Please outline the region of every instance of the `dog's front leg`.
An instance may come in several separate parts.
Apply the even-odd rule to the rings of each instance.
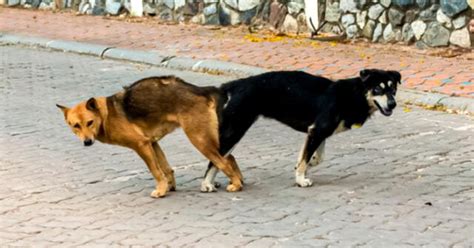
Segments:
[[[312,157],[315,152],[316,148],[318,149],[315,159],[318,164],[321,161],[324,150],[325,144],[325,139],[330,135],[331,131],[331,125],[321,125],[318,127],[314,124],[308,128],[308,135],[300,153],[299,157],[298,162],[295,169],[295,176],[296,184],[301,187],[307,187],[312,186],[313,182],[308,178],[306,178],[306,172],[310,161]]]
[[[310,167],[314,167],[318,165],[322,162],[324,158],[325,146],[325,139],[319,146],[316,151],[311,158],[310,162],[309,160],[309,165]]]
[[[300,187],[307,187],[312,186],[312,182],[310,178],[306,178],[306,173],[308,165],[306,162],[306,157],[311,156],[311,154],[308,154],[308,142],[310,139],[310,132],[313,128],[314,130],[314,125],[313,125],[309,127],[308,131],[308,135],[301,149],[299,156],[297,165],[295,167],[295,174],[296,184]]]
[[[153,142],[153,148],[155,152],[157,160],[158,160],[158,165],[162,166],[164,172],[169,184],[169,190],[171,191],[175,191],[176,189],[176,183],[173,169],[170,166],[166,158],[164,153],[161,148],[157,142]]]
[[[153,176],[156,182],[155,190],[151,193],[151,197],[157,198],[165,196],[168,190],[168,180],[165,175],[159,164],[151,141],[145,141],[137,145],[134,149],[145,162],[147,165],[149,170]]]

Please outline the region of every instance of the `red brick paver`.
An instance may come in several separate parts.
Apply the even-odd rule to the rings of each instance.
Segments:
[[[318,42],[307,39],[298,39],[282,37],[270,37],[249,35],[243,27],[229,28],[221,28],[184,24],[175,25],[159,24],[155,19],[144,19],[129,21],[93,16],[77,16],[71,13],[58,13],[7,8],[0,7],[0,32],[93,43],[133,49],[154,50],[163,54],[205,59],[215,59],[263,67],[276,70],[287,69],[302,70],[335,78],[353,77],[361,68],[376,68],[397,70],[401,71],[404,79],[404,87],[413,89],[474,98],[474,63],[471,56],[466,56],[451,58],[442,58],[415,53],[413,49],[399,47],[362,44],[344,44],[329,42]]]

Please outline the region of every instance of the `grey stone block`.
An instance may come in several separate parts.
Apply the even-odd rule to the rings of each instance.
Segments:
[[[369,18],[375,20],[379,17],[384,10],[384,7],[382,5],[378,4],[377,4],[370,7],[368,13]]]
[[[108,46],[98,45],[79,42],[69,41],[54,40],[49,42],[48,43],[46,47],[58,50],[83,54],[88,54],[92,55],[101,56],[104,51],[108,48]]]
[[[340,17],[341,17],[341,12],[339,8],[339,4],[338,2],[334,2],[334,3],[326,5],[325,16],[325,20],[331,22],[338,22]]]
[[[126,60],[136,62],[149,64],[154,65],[161,65],[162,61],[166,58],[162,55],[154,52],[146,51],[141,51],[125,49],[116,48],[112,48],[107,50],[103,53],[103,58],[108,58],[122,60]]]
[[[15,6],[20,4],[20,0],[8,0],[7,5],[10,6]]]
[[[407,7],[413,5],[415,2],[415,0],[394,0],[391,2],[395,5],[396,5],[400,7]]]
[[[444,27],[440,24],[436,22],[431,22],[428,26],[422,38],[425,43],[431,47],[446,46],[448,45],[450,34],[449,30]]]
[[[263,73],[269,71],[262,68],[233,63],[229,62],[225,62],[216,60],[203,60],[193,65],[192,70],[199,71],[212,71],[223,72],[240,75],[253,75]]]
[[[432,21],[436,20],[437,14],[437,10],[439,9],[439,5],[435,4],[429,8],[420,12],[419,14],[419,18],[422,20],[427,21]]]
[[[23,36],[11,35],[7,34],[3,33],[5,34],[0,35],[0,43],[7,44],[20,44],[30,46],[35,46],[46,47],[47,45],[51,40],[42,38]]]
[[[371,39],[375,28],[375,22],[373,20],[369,20],[366,24],[362,31],[362,35],[367,38]]]
[[[468,5],[466,0],[441,0],[441,8],[446,15],[450,17],[453,17],[460,13],[468,8]]]
[[[464,15],[462,15],[458,17],[452,21],[453,26],[455,29],[459,29],[465,26],[466,26],[466,25],[468,21],[468,17]]]
[[[388,17],[391,24],[395,26],[402,24],[402,23],[404,16],[404,12],[401,11],[397,9],[393,8],[391,8],[388,13]]]

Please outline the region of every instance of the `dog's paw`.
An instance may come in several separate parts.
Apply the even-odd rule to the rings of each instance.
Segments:
[[[161,198],[166,196],[166,192],[162,192],[158,190],[155,190],[149,195],[153,198]]]
[[[169,187],[168,191],[176,191],[176,185],[169,185]]]
[[[168,185],[168,191],[176,191],[176,183],[174,179],[173,177],[173,179],[168,181],[170,182]]]
[[[241,185],[229,184],[226,189],[229,192],[236,192],[242,190],[242,186]]]
[[[216,186],[214,186],[216,185],[205,181],[203,181],[201,185],[201,192],[207,193],[210,192],[216,192],[217,190]]]
[[[313,185],[313,183],[310,179],[306,178],[305,178],[301,180],[297,180],[296,183],[299,187],[309,187]]]

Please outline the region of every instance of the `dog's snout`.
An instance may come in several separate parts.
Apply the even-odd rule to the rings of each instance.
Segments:
[[[84,146],[91,146],[93,144],[93,140],[91,139],[87,139],[85,140],[84,141]]]
[[[396,101],[392,99],[390,99],[387,104],[388,108],[393,109],[396,107]]]

